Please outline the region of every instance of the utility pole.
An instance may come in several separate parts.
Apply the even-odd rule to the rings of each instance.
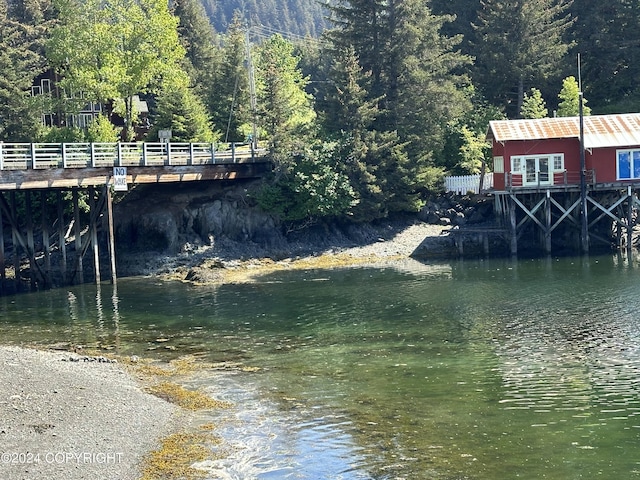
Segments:
[[[258,144],[256,121],[257,111],[256,91],[255,84],[255,79],[250,46],[249,33],[250,28],[247,26],[245,37],[245,44],[249,82],[250,96],[250,103],[252,114],[252,141],[251,139],[252,149],[256,149]]]
[[[584,142],[584,128],[583,95],[581,79],[580,53],[577,57],[578,65],[578,82],[579,92],[578,96],[579,104],[580,145],[580,165],[581,167],[580,174],[581,215],[581,242],[582,252],[586,254],[589,250],[588,222],[587,209],[586,171],[585,147]]]

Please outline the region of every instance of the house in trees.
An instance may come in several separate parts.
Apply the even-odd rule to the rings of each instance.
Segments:
[[[96,117],[101,114],[107,115],[115,126],[124,127],[124,119],[114,112],[114,102],[110,101],[104,104],[86,99],[84,92],[68,92],[60,88],[55,81],[54,75],[51,71],[47,71],[36,78],[31,88],[31,95],[40,100],[42,124],[48,127],[73,127],[83,129],[87,128]],[[146,101],[142,99],[137,94],[132,97],[134,110],[138,115],[138,123],[135,127],[136,138],[141,139],[146,135],[149,129],[149,109]]]
[[[492,144],[495,190],[566,187],[581,185],[581,171],[580,117],[575,117],[490,121],[488,139]],[[583,121],[586,181],[589,185],[640,184],[640,114],[619,114],[584,116]]]
[[[69,127],[86,128],[96,116],[103,112],[103,105],[95,102],[86,101],[82,92],[68,92],[64,91],[57,86],[53,73],[50,70],[36,77],[32,86],[31,91],[32,96],[38,98],[41,102],[41,108],[42,122],[44,126],[53,127]]]
[[[640,113],[584,116],[582,120],[582,130],[580,117],[569,117],[490,121],[487,137],[492,145],[494,186],[490,193],[494,195],[496,215],[508,232],[512,253],[516,253],[518,240],[540,239],[545,251],[551,252],[553,244],[586,252],[591,244],[597,243],[630,247],[632,231],[638,220],[640,181]]]

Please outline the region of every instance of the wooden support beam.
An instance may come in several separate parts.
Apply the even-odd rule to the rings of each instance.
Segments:
[[[611,207],[607,208],[602,205],[597,201],[590,196],[587,197],[588,202],[595,206],[595,207],[603,212],[593,221],[588,223],[588,227],[591,227],[595,224],[605,216],[611,217],[614,221],[619,222],[623,225],[625,224],[620,217],[618,217],[611,212],[628,198],[626,194],[619,198]]]
[[[30,281],[32,290],[36,288],[37,280],[36,276],[34,236],[33,222],[32,201],[31,191],[25,191],[25,198],[27,241],[27,252],[30,269]]]
[[[100,275],[99,247],[97,237],[97,225],[96,225],[99,214],[96,210],[95,189],[92,185],[88,188],[90,211],[90,222],[89,229],[91,245],[92,245],[94,265],[95,279],[96,284],[99,284],[101,280]]]
[[[12,230],[13,259],[14,267],[14,279],[17,292],[20,288],[21,276],[20,248],[18,239],[19,231],[16,216],[16,192],[10,192],[10,200],[11,204],[9,209],[6,212],[9,218]]]
[[[633,225],[634,221],[633,220],[633,215],[634,205],[631,188],[629,185],[627,192],[627,198],[629,199],[627,213],[627,238],[626,247],[628,252],[631,253],[632,245]]]
[[[518,224],[518,228],[522,227],[529,219],[533,220],[543,231],[545,227],[535,215],[535,214],[540,207],[544,205],[545,201],[545,198],[541,199],[530,211],[515,195],[511,194],[512,199],[514,203],[520,207],[527,216]]]
[[[60,265],[60,273],[62,278],[62,282],[65,283],[67,276],[67,256],[66,245],[65,230],[64,211],[64,207],[62,191],[58,190],[56,195],[57,197],[58,229],[58,247],[61,254]]]
[[[548,189],[545,198],[545,225],[544,234],[545,252],[549,255],[551,252],[551,229],[552,223],[551,208],[550,193]]]
[[[4,293],[4,284],[6,279],[5,258],[4,231],[3,221],[3,216],[2,209],[0,209],[0,294]],[[0,192],[0,196],[3,196],[2,192]]]
[[[111,282],[114,285],[117,281],[116,268],[115,237],[114,233],[113,210],[113,205],[112,192],[109,184],[105,185],[105,191],[108,227],[108,241],[110,262]]]
[[[510,195],[509,209],[510,223],[510,247],[511,255],[513,256],[517,255],[517,234],[516,211],[516,206],[513,195]]]
[[[550,231],[552,231],[559,226],[566,218],[574,224],[574,225],[579,226],[577,221],[570,214],[581,204],[581,200],[579,197],[569,208],[565,209],[551,196],[551,203],[563,213],[556,222],[551,226]]]
[[[41,204],[41,222],[43,246],[44,266],[44,278],[45,286],[52,284],[51,277],[51,251],[48,220],[47,211],[47,192],[42,189],[40,198]]]
[[[75,244],[75,265],[74,276],[77,275],[80,283],[84,283],[83,261],[83,257],[81,235],[79,200],[78,188],[72,188],[72,197],[74,213]]]

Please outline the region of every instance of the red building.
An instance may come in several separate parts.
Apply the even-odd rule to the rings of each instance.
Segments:
[[[581,168],[580,149],[580,117],[555,118],[491,121],[487,137],[492,143],[494,166],[494,190],[499,191],[522,189],[579,186]],[[607,187],[640,184],[640,114],[626,114],[584,116],[583,123],[585,158],[585,175],[587,183],[592,187]]]
[[[494,195],[497,220],[506,228],[512,255],[518,250],[518,242],[537,238],[544,251],[551,252],[554,247],[580,249],[586,253],[590,244],[613,245],[631,247],[633,243],[633,229],[638,223],[640,203],[638,196],[640,189],[640,114],[589,115],[583,118],[581,133],[580,117],[509,120],[491,121],[487,137],[492,142],[494,185],[487,193]],[[584,151],[584,177],[582,173],[582,155]]]

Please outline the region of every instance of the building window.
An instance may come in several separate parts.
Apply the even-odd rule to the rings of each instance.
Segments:
[[[553,158],[553,170],[557,172],[560,171],[564,171],[564,159],[563,155],[559,154],[560,155],[554,155]]]
[[[523,165],[522,158],[523,157],[512,157],[511,160],[511,172],[514,173],[521,173]]]
[[[617,172],[617,180],[640,179],[640,150],[617,150],[617,160],[616,164]]]

